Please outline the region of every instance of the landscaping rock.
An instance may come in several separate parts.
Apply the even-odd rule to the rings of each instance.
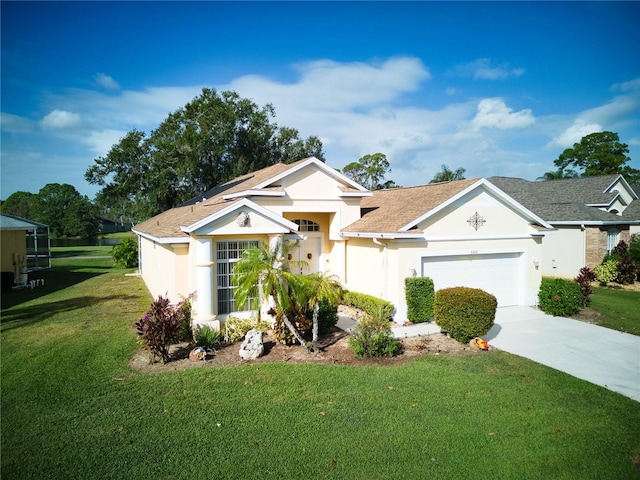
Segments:
[[[260,358],[264,354],[263,332],[253,329],[246,333],[245,339],[242,343],[239,352],[240,357],[245,360]]]
[[[204,348],[200,347],[196,347],[191,351],[189,355],[189,359],[193,362],[197,362],[204,361],[206,358],[206,352]]]

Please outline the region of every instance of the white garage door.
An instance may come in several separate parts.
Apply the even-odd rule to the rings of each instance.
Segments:
[[[458,286],[462,286],[481,289],[496,296],[499,306],[520,305],[520,292],[524,279],[520,273],[520,260],[521,253],[500,253],[496,254],[463,255],[435,257],[424,257],[422,261],[422,275],[431,278],[434,282],[435,290]]]

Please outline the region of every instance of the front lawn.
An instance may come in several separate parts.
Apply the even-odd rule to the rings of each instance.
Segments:
[[[501,352],[464,356],[429,356],[395,367],[266,364],[231,367],[207,367],[153,374],[130,370],[127,363],[138,347],[132,325],[152,302],[140,278],[123,275],[131,270],[113,269],[111,259],[77,260],[69,258],[55,262],[44,287],[7,294],[2,306],[1,349],[1,470],[3,479],[46,478],[144,479],[148,478],[289,479],[323,478],[346,479],[502,478],[507,479],[640,479],[635,463],[640,463],[640,404],[631,399],[516,356]]]
[[[594,293],[590,298],[590,302],[589,306],[599,312],[602,316],[602,320],[599,325],[609,328],[629,333],[636,335],[640,335],[640,291],[633,291],[611,288],[594,287]]]

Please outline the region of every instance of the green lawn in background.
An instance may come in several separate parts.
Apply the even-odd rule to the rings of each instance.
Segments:
[[[640,335],[640,292],[611,288],[606,288],[596,287],[593,294],[590,298],[590,307],[596,310],[601,314],[603,319],[600,325],[609,328],[629,333],[636,335]]]
[[[127,363],[138,347],[132,325],[146,310],[152,300],[139,277],[124,276],[133,270],[115,269],[110,259],[77,260],[55,259],[44,286],[3,295],[1,334],[1,470],[3,479],[47,478],[118,479],[174,478],[261,479],[456,479],[627,479],[640,478],[633,462],[640,462],[640,403],[568,375],[501,351],[465,356],[426,356],[398,367],[269,364],[205,368],[150,374],[130,370]]]

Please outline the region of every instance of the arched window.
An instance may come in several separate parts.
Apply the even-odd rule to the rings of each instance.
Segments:
[[[319,232],[320,230],[319,224],[315,222],[309,220],[303,219],[296,219],[292,221],[297,224],[299,227],[299,231],[304,232]]]

